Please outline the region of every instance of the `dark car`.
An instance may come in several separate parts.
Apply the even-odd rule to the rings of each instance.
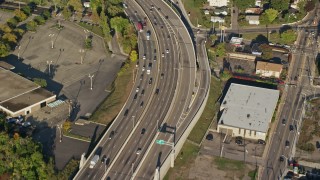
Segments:
[[[103,155],[102,159],[101,157],[101,161],[103,164],[106,160],[106,155]]]
[[[242,140],[242,137],[240,136],[238,136],[234,139],[238,140]]]
[[[159,94],[159,88],[157,88],[155,92],[155,94]]]
[[[112,139],[113,135],[114,137],[115,132],[113,131],[112,130],[109,136],[109,139]]]
[[[152,83],[153,78],[150,78],[149,80],[149,84],[153,84]]]
[[[126,109],[125,114],[124,112],[124,116],[127,116],[129,111],[129,109]]]
[[[134,96],[134,100],[137,99],[137,92]]]
[[[165,18],[168,19],[169,18],[166,14]]]
[[[288,148],[290,146],[290,142],[287,140],[286,139],[285,146]]]
[[[164,75],[164,73],[161,73],[161,79],[163,79]]]
[[[233,10],[233,13],[235,13],[235,10]]]
[[[292,125],[290,125],[289,128],[290,131],[293,131],[294,130],[294,126]]]
[[[154,57],[154,61],[156,61],[157,57],[155,55]]]
[[[154,53],[156,53],[156,49],[154,49]]]
[[[286,124],[286,120],[284,119],[282,119],[282,125],[285,125]]]
[[[262,144],[265,145],[266,143],[264,140],[260,139],[258,139],[258,144]]]
[[[144,88],[141,92],[141,95],[144,95],[145,91]]]
[[[210,132],[206,137],[207,140],[212,141],[213,140],[213,136]]]
[[[235,143],[239,145],[242,145],[242,140],[238,139],[236,139]]]
[[[141,131],[142,136],[144,134],[145,134],[146,129],[144,127]]]
[[[144,105],[144,101],[143,100],[140,104],[140,108],[141,107]]]
[[[279,161],[282,162],[284,161],[284,157],[282,156],[280,156]]]
[[[141,74],[140,76],[140,80],[142,80],[144,76],[144,74]]]
[[[316,148],[319,149],[320,149],[320,142],[318,141],[316,141]]]

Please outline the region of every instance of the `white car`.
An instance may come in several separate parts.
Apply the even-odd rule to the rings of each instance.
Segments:
[[[138,148],[136,152],[137,155],[141,154],[141,148]]]
[[[142,71],[145,71],[145,66],[143,66],[142,69]]]
[[[169,53],[169,49],[166,49],[166,53]]]
[[[136,89],[136,92],[139,92],[140,88],[139,85]]]
[[[143,55],[143,60],[147,59],[146,58],[146,55]]]
[[[163,57],[161,58],[165,57],[164,53],[162,53],[161,57]]]

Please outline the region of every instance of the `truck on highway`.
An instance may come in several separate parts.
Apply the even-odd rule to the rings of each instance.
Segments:
[[[99,159],[99,155],[96,155],[91,159],[89,168],[92,168],[90,169],[94,168],[94,167],[97,163]]]
[[[143,26],[141,22],[138,22],[137,24],[137,28],[141,33],[143,30]]]

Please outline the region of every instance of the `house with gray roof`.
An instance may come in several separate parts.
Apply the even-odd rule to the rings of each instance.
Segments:
[[[264,88],[232,83],[229,88],[224,98],[220,107],[221,115],[217,127],[217,131],[233,137],[241,136],[241,137],[249,139],[260,139],[265,140],[267,135],[268,130],[274,113],[276,108],[279,96],[279,91],[277,90]]]

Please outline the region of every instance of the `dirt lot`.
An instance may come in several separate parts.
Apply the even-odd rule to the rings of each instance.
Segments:
[[[320,114],[319,110],[320,104],[320,99],[316,99],[311,101],[307,104],[306,109],[305,117],[303,121],[303,125],[301,130],[297,147],[298,147],[296,154],[296,156],[302,160],[304,160],[314,162],[319,162],[320,160],[320,152],[318,149],[317,151],[316,142],[319,141],[320,143],[320,123],[319,125]]]

